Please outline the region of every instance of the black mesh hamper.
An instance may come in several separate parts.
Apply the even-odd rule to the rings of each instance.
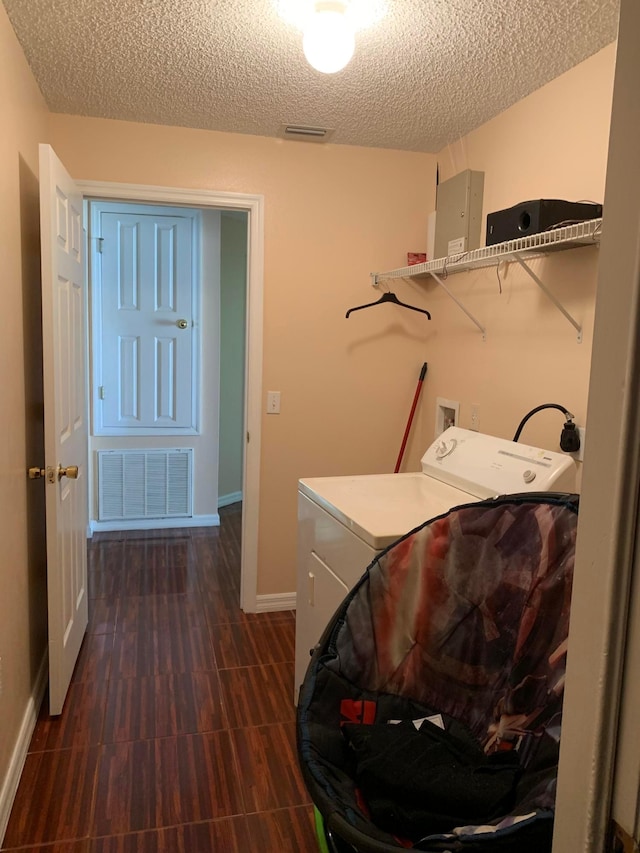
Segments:
[[[428,521],[387,548],[373,562],[333,616],[312,656],[300,693],[297,718],[298,755],[305,783],[324,824],[322,843],[338,852],[385,853],[399,850],[546,853],[551,847],[578,507],[578,495],[529,492],[466,504]]]

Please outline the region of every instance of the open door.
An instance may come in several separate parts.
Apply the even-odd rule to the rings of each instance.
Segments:
[[[40,189],[41,223],[45,468],[30,469],[29,476],[45,478],[47,543],[49,667],[50,714],[56,715],[61,712],[88,622],[87,566],[87,430],[85,396],[85,286],[81,195],[50,146],[42,144],[40,148]]]

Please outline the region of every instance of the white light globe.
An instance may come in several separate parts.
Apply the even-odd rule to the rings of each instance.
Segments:
[[[353,55],[355,47],[355,38],[353,28],[345,17],[344,10],[338,3],[317,3],[315,11],[308,20],[303,36],[303,50],[309,64],[318,71],[329,74],[337,72],[345,67]]]

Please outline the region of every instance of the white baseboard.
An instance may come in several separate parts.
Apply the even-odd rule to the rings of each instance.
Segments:
[[[262,595],[258,595],[256,601],[256,612],[271,612],[291,610],[296,610],[296,592],[289,593]]]
[[[151,519],[105,521],[91,520],[90,525],[93,532],[108,531],[143,530],[201,527],[220,526],[220,518],[219,513],[209,515],[201,515],[186,517]]]
[[[242,501],[242,491],[238,491],[227,494],[219,496],[218,501],[218,508],[224,507],[238,502]]]
[[[18,735],[4,780],[0,789],[0,847],[3,842],[13,804],[26,758],[30,741],[34,730],[48,680],[48,651],[45,651],[33,688],[32,693],[28,700]]]

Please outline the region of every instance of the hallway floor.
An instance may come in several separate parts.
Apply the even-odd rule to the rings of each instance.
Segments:
[[[241,504],[221,510],[221,528],[96,534],[89,546],[90,622],[61,718],[49,718],[46,698],[35,729],[2,849],[64,853],[247,853],[312,853],[317,850],[310,802],[299,772],[295,742],[295,710],[293,704],[294,616],[292,612],[246,615],[239,609]]]

